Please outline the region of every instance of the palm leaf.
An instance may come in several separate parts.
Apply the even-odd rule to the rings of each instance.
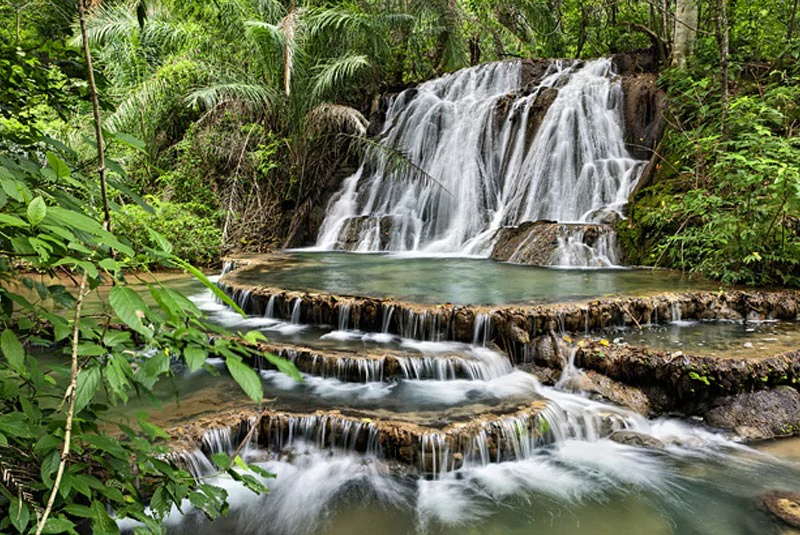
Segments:
[[[338,134],[350,140],[350,150],[367,163],[373,167],[381,170],[385,173],[394,173],[412,181],[420,181],[427,184],[434,184],[450,195],[453,195],[442,183],[413,161],[408,153],[403,149],[397,146],[388,144],[372,138],[348,134]]]
[[[187,103],[195,107],[202,107],[206,109],[211,109],[225,102],[236,101],[253,110],[262,111],[273,108],[280,100],[280,95],[273,89],[264,85],[239,82],[231,82],[227,83],[217,83],[196,89],[186,96]]]
[[[312,137],[323,134],[338,133],[344,133],[363,137],[366,134],[369,122],[358,110],[348,106],[327,103],[323,103],[312,109],[305,118],[305,134]]]
[[[312,85],[312,94],[314,98],[320,99],[331,92],[338,87],[344,87],[350,80],[372,67],[368,57],[364,55],[346,55],[318,65],[314,69],[315,73]]]

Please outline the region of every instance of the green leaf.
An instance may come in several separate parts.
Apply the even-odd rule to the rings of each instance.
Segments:
[[[128,363],[124,358],[114,354],[108,361],[105,368],[105,375],[112,392],[118,396],[124,402],[128,401],[127,390],[129,383],[126,371],[126,367],[129,369]]]
[[[112,139],[120,142],[130,147],[140,151],[146,153],[146,144],[139,139],[131,135],[124,133],[118,132],[111,135]]]
[[[261,355],[279,371],[299,382],[302,381],[302,377],[294,364],[290,361],[268,352],[261,353]]]
[[[11,412],[0,416],[0,430],[7,436],[23,438],[32,438],[35,436],[33,431],[31,428],[32,424],[24,413],[18,412]]]
[[[90,367],[82,369],[78,376],[75,398],[75,413],[77,414],[93,400],[100,388],[101,378],[101,372],[99,368],[95,367]]]
[[[52,474],[56,471],[60,461],[59,451],[52,451],[43,461],[40,468],[40,473],[42,481],[48,488],[51,488],[53,484]]]
[[[213,293],[217,297],[243,317],[247,316],[245,312],[223,291],[215,284],[210,281],[202,272],[190,264],[177,257],[172,256],[171,260],[174,264],[184,269],[190,273]]]
[[[189,368],[192,372],[197,370],[203,365],[207,358],[207,354],[205,350],[195,347],[188,347],[184,349],[183,354]]]
[[[153,334],[152,330],[144,326],[142,320],[147,316],[149,309],[140,296],[133,290],[125,286],[115,285],[111,290],[109,294],[109,302],[116,315],[127,325],[134,330],[148,338],[152,338]]]
[[[172,253],[173,248],[169,241],[156,231],[148,227],[147,230],[152,240],[157,244],[161,251],[168,255]]]
[[[116,523],[109,515],[104,504],[99,501],[93,501],[91,505],[92,517],[92,529],[93,535],[119,535],[120,531]]]
[[[64,518],[60,517],[56,518],[51,516],[47,521],[42,531],[43,534],[52,534],[75,533],[74,527],[74,523]]]
[[[25,227],[29,227],[28,223],[20,218],[6,214],[0,213],[0,225],[4,226]]]
[[[0,336],[0,348],[11,368],[18,373],[22,374],[25,370],[24,361],[25,354],[24,349],[16,334],[11,329],[6,329]]]
[[[46,216],[47,212],[47,207],[42,197],[38,196],[30,202],[27,208],[27,218],[31,225],[35,226],[42,222]]]
[[[224,471],[228,470],[232,465],[232,460],[228,454],[222,452],[218,452],[211,455],[211,460],[214,464],[217,467],[221,470]]]
[[[8,514],[12,524],[20,533],[24,533],[30,519],[30,511],[27,505],[22,501],[15,498],[10,501]]]
[[[232,377],[247,395],[255,401],[260,401],[263,397],[263,391],[261,381],[257,373],[251,368],[242,362],[240,358],[230,356],[226,358],[226,365]]]
[[[54,153],[49,151],[46,154],[49,166],[51,167],[56,174],[57,178],[61,179],[66,178],[70,176],[70,169],[66,162]]]
[[[70,515],[82,518],[91,518],[93,514],[92,510],[88,507],[84,505],[74,504],[74,503],[66,506],[64,509]]]

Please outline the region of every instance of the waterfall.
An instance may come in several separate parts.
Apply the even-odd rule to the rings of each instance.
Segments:
[[[346,249],[364,252],[386,250],[489,255],[498,229],[534,220],[592,223],[603,222],[609,213],[619,213],[642,169],[642,162],[632,159],[624,145],[622,112],[623,94],[609,58],[583,63],[553,62],[535,87],[523,86],[523,62],[501,62],[465,69],[400,93],[389,108],[381,142],[401,150],[436,181],[404,177],[400,172],[381,165],[365,163],[345,181],[330,202],[316,242],[320,249]],[[542,119],[540,111],[553,98]],[[604,254],[610,264],[617,259]]]

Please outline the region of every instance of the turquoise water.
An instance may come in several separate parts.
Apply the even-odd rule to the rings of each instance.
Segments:
[[[489,304],[546,303],[595,298],[617,294],[706,289],[715,289],[714,284],[671,271],[642,269],[558,269],[516,265],[484,259],[456,257],[427,257],[374,254],[294,252],[283,258],[251,267],[232,274],[235,280],[246,284],[272,286],[290,290],[311,290],[346,295],[389,297],[420,303]]]

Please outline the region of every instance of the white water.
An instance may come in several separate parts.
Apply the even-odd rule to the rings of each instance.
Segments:
[[[531,375],[513,369],[501,355],[484,347],[448,342],[426,342],[433,350],[422,358],[444,358],[454,350],[473,353],[472,357],[494,371],[490,380],[407,380],[397,383],[346,384],[332,379],[306,377],[314,396],[340,398],[347,404],[361,397],[378,406],[394,390],[409,389],[409,399],[427,398],[440,408],[467,398],[472,388],[503,397],[502,389],[529,400],[540,396],[547,399],[545,440],[531,432],[531,417],[511,415],[478,429],[458,451],[451,451],[441,432],[431,432],[420,439],[424,459],[433,469],[433,477],[397,477],[379,453],[376,428],[369,420],[335,425],[336,414],[293,418],[288,435],[276,432],[273,453],[248,445],[241,450],[242,457],[278,475],[265,483],[271,488],[270,496],[256,496],[227,476],[207,476],[214,473],[206,455],[216,451],[231,452],[243,436],[226,429],[206,433],[202,449],[187,457],[194,474],[206,475],[205,481],[228,490],[232,514],[211,524],[187,503],[164,522],[171,533],[196,535],[230,533],[244,534],[373,533],[584,533],[663,533],[754,534],[766,532],[748,507],[764,489],[796,485],[798,469],[758,455],[723,436],[675,419],[648,419],[629,410],[558,389],[542,387]],[[629,429],[656,437],[667,445],[661,452],[617,444],[605,439],[613,429]],[[593,507],[619,519],[594,526]],[[629,523],[625,513],[631,505],[640,507],[645,506]],[[580,373],[571,358],[563,378]],[[354,446],[366,435],[366,453],[355,453]],[[266,381],[273,386],[284,377],[268,371]],[[489,433],[493,431],[497,454],[490,455]],[[119,524],[130,531],[135,524],[125,519]],[[268,426],[260,438],[271,444]],[[475,331],[477,344],[483,337],[482,328]],[[287,381],[285,389],[298,388],[297,383]],[[463,453],[463,464],[456,466],[457,455]]]
[[[563,222],[593,222],[604,212],[621,210],[643,166],[625,150],[621,109],[622,91],[609,59],[598,59],[578,68],[554,61],[548,74],[531,94],[507,101],[509,95],[521,89],[521,62],[503,62],[471,68],[429,82],[399,95],[390,107],[382,139],[385,144],[399,148],[439,183],[408,178],[385,168],[363,166],[345,181],[330,203],[317,239],[317,248],[327,250],[341,249],[354,217],[367,217],[359,226],[355,250],[363,252],[384,250],[489,255],[498,228],[541,219]],[[532,105],[544,89],[561,86],[533,140],[525,138]],[[585,253],[580,259],[568,254],[560,262],[585,262]],[[389,240],[380,237],[380,227],[389,228]],[[609,264],[618,260],[604,254]]]

